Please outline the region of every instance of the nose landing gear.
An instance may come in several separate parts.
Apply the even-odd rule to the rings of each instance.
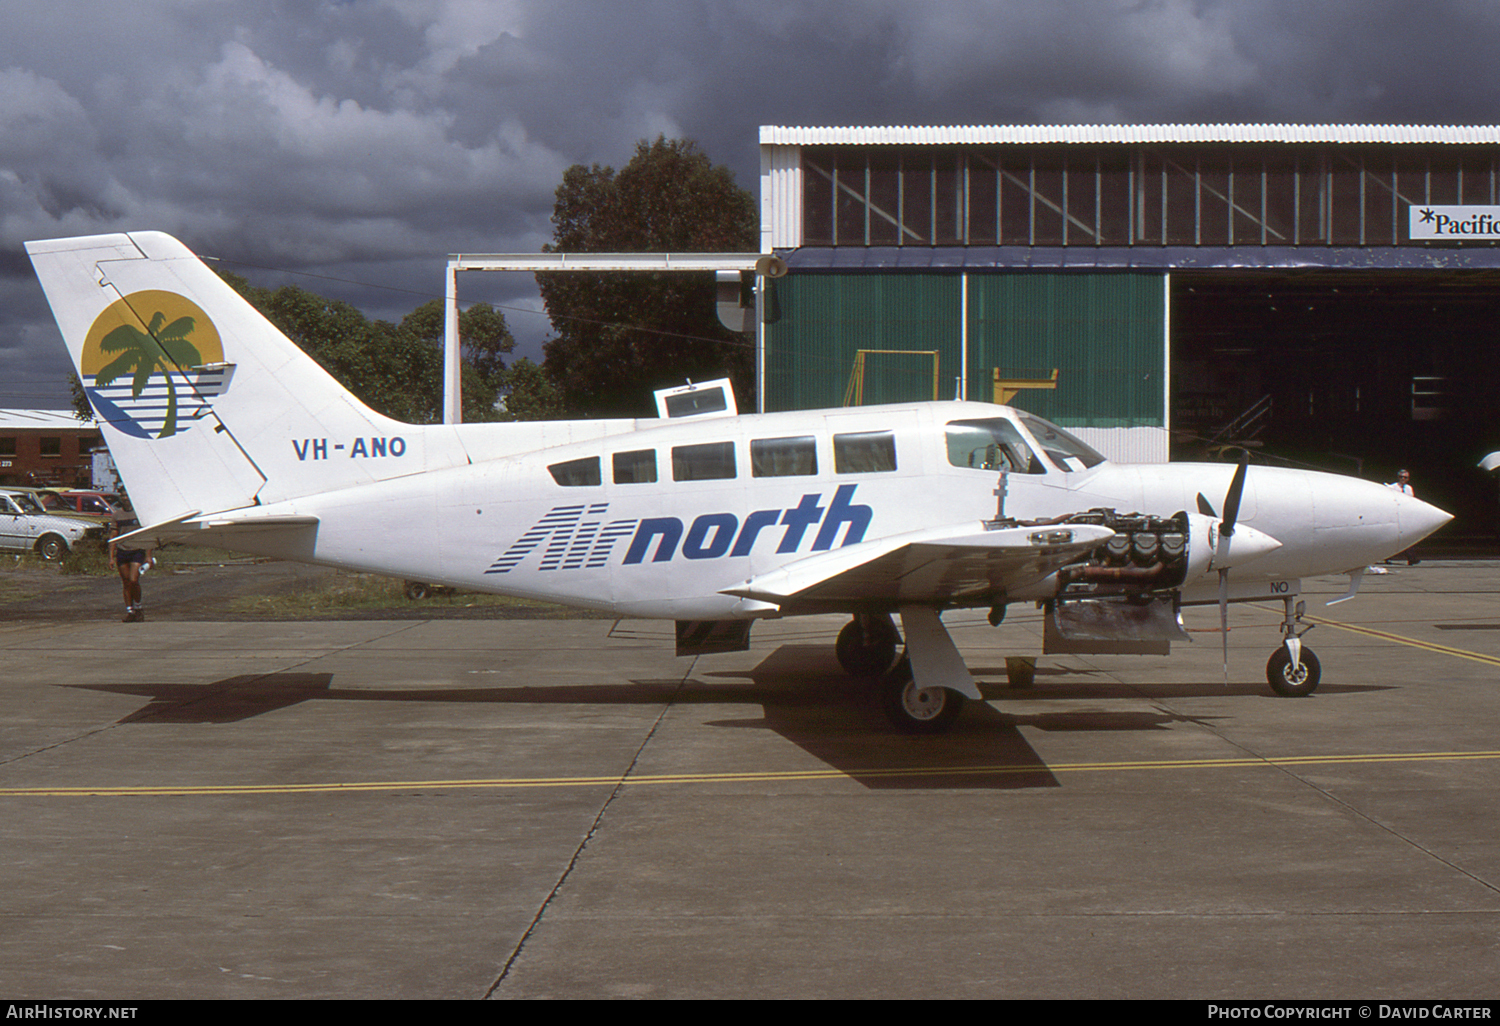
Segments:
[[[1320,681],[1321,669],[1319,661],[1312,650],[1304,647],[1300,638],[1316,625],[1302,623],[1306,602],[1296,600],[1294,596],[1284,597],[1285,617],[1281,627],[1285,643],[1272,653],[1266,668],[1267,679],[1273,691],[1284,697],[1302,697],[1314,693]]]

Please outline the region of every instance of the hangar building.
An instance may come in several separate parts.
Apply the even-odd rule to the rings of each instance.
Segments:
[[[791,272],[773,284],[765,315],[762,377],[766,410],[937,398],[993,399],[999,387],[1016,388],[1014,404],[1065,425],[1115,458],[1150,461],[1201,458],[1227,446],[1246,446],[1260,459],[1391,480],[1398,467],[1409,466],[1419,494],[1458,514],[1465,534],[1495,530],[1495,482],[1474,464],[1500,445],[1500,358],[1494,323],[1500,313],[1500,126],[1286,125],[1093,125],[1087,126],[761,127],[762,250],[782,256]]]

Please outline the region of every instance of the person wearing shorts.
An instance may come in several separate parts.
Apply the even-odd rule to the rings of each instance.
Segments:
[[[113,531],[109,544],[109,558],[111,567],[117,570],[121,579],[126,611],[123,622],[141,622],[144,618],[140,574],[152,565],[151,548],[137,549],[118,546],[114,538],[121,533],[121,524],[117,519],[113,524]]]

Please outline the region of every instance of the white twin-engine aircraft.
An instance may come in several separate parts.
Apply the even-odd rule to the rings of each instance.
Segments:
[[[1348,572],[1352,597],[1364,567],[1412,546],[1452,518],[1427,503],[1370,482],[1315,472],[1215,464],[1118,465],[1043,419],[1003,406],[956,401],[738,416],[726,381],[658,392],[659,419],[415,426],[390,420],[363,406],[180,243],[158,232],[28,242],[27,249],[144,527],[131,537],[206,545],[586,607],[625,616],[675,619],[680,654],[744,649],[755,618],[829,612],[852,614],[835,647],[844,668],[875,681],[891,719],[905,731],[940,732],[979,691],[939,616],[945,608],[980,607],[998,624],[1009,602],[1039,602],[1045,610],[1044,652],[1163,654],[1182,637],[1180,606],[1235,601],[1284,599],[1283,638],[1267,665],[1268,681],[1282,695],[1307,695],[1320,679],[1317,659],[1302,643],[1301,577]]]

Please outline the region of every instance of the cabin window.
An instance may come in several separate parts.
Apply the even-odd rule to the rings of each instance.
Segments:
[[[676,418],[727,411],[727,403],[722,387],[665,396],[666,415],[670,418]]]
[[[613,481],[617,484],[644,483],[655,483],[658,479],[655,449],[646,449],[613,454]]]
[[[549,465],[548,469],[557,484],[566,487],[596,486],[601,484],[600,458],[595,456]]]
[[[736,477],[737,470],[733,442],[720,442],[695,445],[672,447],[673,481],[684,481],[730,479]]]
[[[954,421],[948,424],[945,431],[949,463],[955,466],[988,471],[1016,473],[1045,473],[1046,469],[1042,462],[1035,456],[1019,431],[1009,420],[1002,418],[988,418],[979,420]]]
[[[860,473],[891,472],[897,469],[896,451],[893,431],[875,431],[833,435],[835,472],[839,474]]]
[[[750,444],[752,463],[752,476],[757,477],[807,476],[818,474],[815,441],[812,436],[796,437],[752,440]]]
[[[1036,416],[1017,412],[1022,424],[1038,442],[1049,459],[1064,471],[1075,471],[1091,468],[1105,462],[1106,458],[1084,442],[1048,421]]]

